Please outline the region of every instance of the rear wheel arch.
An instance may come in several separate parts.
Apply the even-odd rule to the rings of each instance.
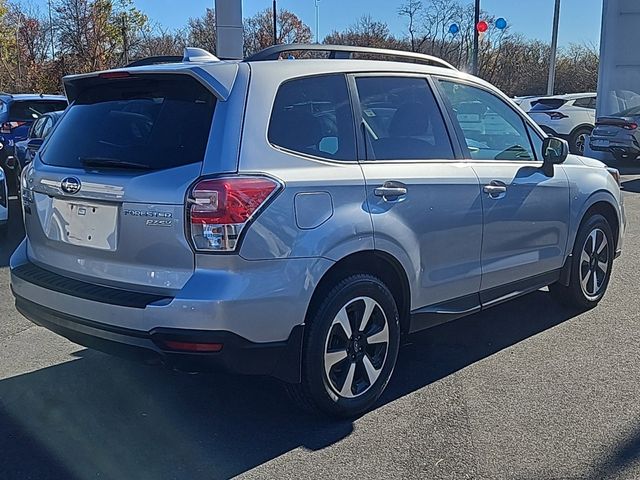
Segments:
[[[408,277],[400,262],[394,257],[388,253],[376,250],[367,250],[350,254],[336,262],[322,277],[316,287],[309,303],[305,317],[305,323],[309,322],[327,295],[341,280],[356,274],[370,274],[380,279],[391,292],[396,302],[400,318],[400,325],[403,333],[408,332],[411,295]]]

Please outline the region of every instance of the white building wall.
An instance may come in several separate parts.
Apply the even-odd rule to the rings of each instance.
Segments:
[[[640,105],[640,47],[637,41],[636,33],[640,27],[640,0],[603,0],[602,24],[600,50],[600,62],[598,88],[597,117],[614,114],[631,107]],[[587,148],[585,155],[606,160],[610,160],[597,152],[592,152]]]

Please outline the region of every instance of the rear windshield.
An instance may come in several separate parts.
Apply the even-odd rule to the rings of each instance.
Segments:
[[[533,107],[532,105],[531,111],[541,111],[554,110],[559,108],[563,106],[566,102],[566,100],[558,99],[543,99],[533,102]]]
[[[640,115],[640,106],[635,106],[617,113],[611,116],[623,117],[628,116],[636,116]]]
[[[67,107],[67,102],[63,101],[45,100],[32,100],[26,101],[16,101],[10,104],[9,113],[9,121],[33,121],[46,113],[63,110]]]
[[[72,104],[52,134],[41,159],[46,164],[65,167],[117,168],[151,170],[160,170],[203,161],[215,105],[215,96],[200,83],[188,75],[139,75],[126,78],[109,79],[91,78],[80,84],[78,97]]]

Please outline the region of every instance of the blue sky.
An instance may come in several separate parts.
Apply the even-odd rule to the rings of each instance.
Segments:
[[[403,0],[320,0],[320,37],[324,36],[334,29],[341,29],[347,27],[363,14],[370,14],[374,19],[386,21],[394,33],[404,32],[404,19],[397,16],[397,9]],[[482,0],[482,8],[491,14],[506,18],[513,32],[519,32],[530,38],[550,41],[554,0]],[[565,45],[574,42],[578,43],[587,42],[595,44],[599,43],[601,13],[603,0],[562,0],[562,6],[559,43]],[[146,13],[151,19],[169,27],[179,27],[184,25],[188,18],[201,15],[206,7],[213,6],[214,0],[134,0],[137,6]],[[315,28],[315,15],[314,0],[278,0],[278,7],[289,9],[298,15],[313,29]],[[247,16],[271,6],[272,0],[243,0],[244,15]]]

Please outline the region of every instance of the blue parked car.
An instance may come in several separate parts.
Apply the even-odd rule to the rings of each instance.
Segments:
[[[62,111],[57,111],[44,114],[32,124],[25,139],[20,141],[16,141],[13,149],[8,149],[6,162],[8,170],[6,175],[12,175],[18,186],[21,173],[25,166],[32,161],[35,155],[64,112]],[[9,173],[12,169],[13,173]]]
[[[67,107],[68,103],[65,96],[57,95],[29,94],[14,94],[0,93],[0,166],[6,170],[8,158],[13,154],[15,142],[26,139],[32,124],[39,118],[46,113],[63,110]]]

